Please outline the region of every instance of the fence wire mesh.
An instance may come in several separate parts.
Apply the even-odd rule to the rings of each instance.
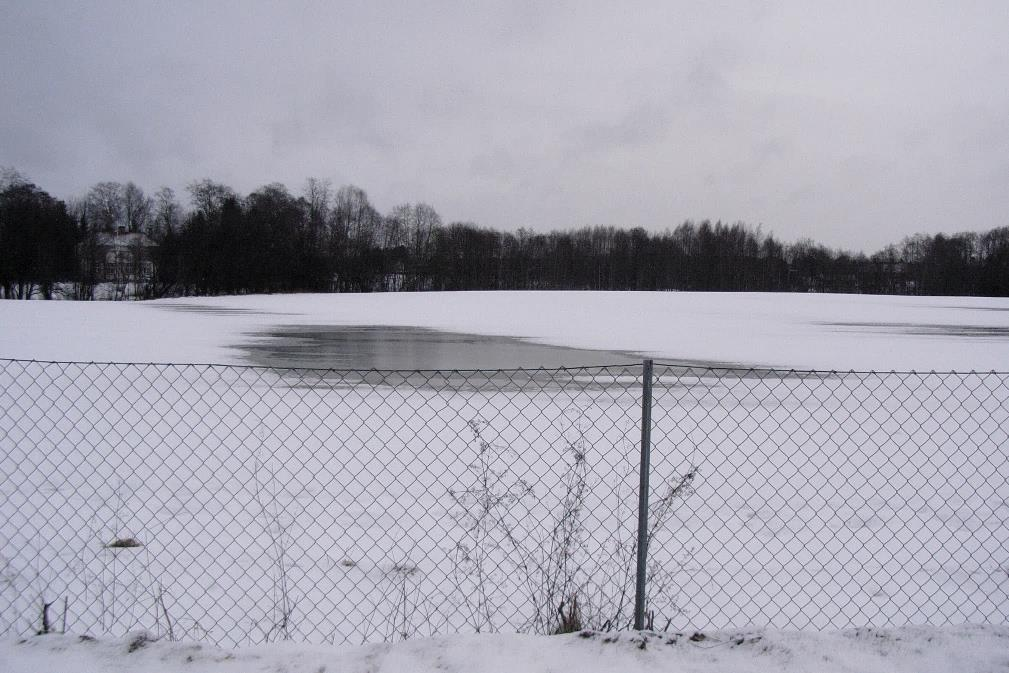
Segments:
[[[141,627],[167,638],[234,644],[288,639],[313,642],[373,642],[458,632],[628,628],[633,620],[642,365],[526,370],[365,372],[196,365],[58,363],[0,360],[0,633],[14,635],[49,629],[118,634]],[[647,604],[651,628],[706,628],[752,625],[811,628],[920,623],[1005,622],[1009,612],[1009,375],[793,372],[656,365],[654,370]]]

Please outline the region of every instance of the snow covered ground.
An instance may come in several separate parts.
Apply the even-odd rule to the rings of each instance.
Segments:
[[[119,633],[143,627],[205,642],[199,651],[161,642],[123,657],[124,662],[176,661],[191,655],[205,666],[224,656],[211,647],[278,639],[278,565],[293,601],[291,635],[312,642],[374,642],[448,633],[513,629],[530,622],[530,604],[516,576],[498,572],[482,600],[456,557],[460,543],[472,543],[451,494],[474,485],[473,467],[491,449],[505,490],[531,482],[538,497],[517,518],[531,523],[528,541],[547,540],[573,455],[587,462],[591,490],[584,578],[602,604],[624,585],[600,556],[629,525],[639,424],[639,369],[573,372],[565,388],[531,379],[529,387],[445,388],[290,377],[260,369],[73,366],[13,363],[0,370],[0,599],[0,631],[12,636],[36,629],[40,601],[70,597],[69,631]],[[1005,376],[743,376],[721,370],[660,369],[655,402],[653,493],[697,467],[694,491],[675,505],[669,530],[657,537],[651,553],[669,591],[665,603],[653,594],[659,625],[668,617],[674,629],[756,626],[831,628],[862,624],[996,622],[1009,613],[1009,391]],[[63,361],[246,362],[241,345],[283,325],[398,325],[527,338],[556,345],[649,353],[664,359],[840,369],[1004,370],[1009,360],[1009,300],[788,295],[574,292],[255,296],[131,303],[0,302],[0,357]],[[946,630],[899,630],[895,636],[760,633],[768,651],[723,635],[666,649],[671,665],[692,665],[694,652],[715,645],[704,657],[739,657],[739,670],[808,670],[806,654],[864,648],[867,671],[903,656],[909,671],[924,660],[944,661],[930,643],[996,644],[1005,631],[952,627]],[[497,663],[513,648],[536,653],[546,639],[498,636],[401,645],[407,661],[434,666],[461,644]],[[18,654],[66,649],[41,656],[118,657],[124,645],[55,639],[14,646]],[[352,668],[377,657],[391,663],[399,650],[380,646],[336,654],[302,648],[305,666],[331,665],[316,657],[338,656]],[[597,642],[560,638],[592,670]],[[645,656],[625,643],[605,650],[633,669]],[[109,541],[130,536],[142,541],[140,550],[108,548]],[[259,654],[265,667],[286,656],[282,648]]]
[[[903,370],[1004,370],[1009,362],[1009,303],[1008,299],[739,293],[551,292],[462,292],[458,293],[286,295],[172,299],[149,302],[0,302],[0,357],[70,360],[237,363],[246,355],[236,347],[264,329],[285,325],[388,325],[425,327],[473,334],[515,336],[555,345],[647,353],[664,359],[735,363],[791,368]]]
[[[555,613],[559,595],[536,607],[544,577],[520,568],[545,557],[573,467],[584,470],[587,490],[571,571],[587,618],[627,623],[641,387],[631,370],[583,370],[502,384],[498,378],[438,379],[445,386],[407,386],[402,378],[363,383],[315,374],[293,378],[265,369],[15,363],[0,370],[0,538],[4,540],[0,630],[19,635],[37,628],[40,601],[69,601],[69,629],[117,633],[140,627],[222,644],[244,644],[290,636],[312,642],[373,642],[458,632],[551,629],[535,619]],[[653,409],[652,495],[655,501],[690,470],[697,470],[693,491],[674,501],[668,526],[656,532],[651,549],[651,605],[658,624],[680,629],[760,625],[823,628],[868,624],[995,622],[1009,614],[1009,459],[1003,449],[1009,426],[1009,392],[1004,377],[878,376],[754,378],[716,371],[684,373],[661,369]],[[143,548],[108,548],[111,540],[136,538]],[[283,619],[278,593],[280,579],[291,608]],[[529,557],[505,553],[514,538]],[[486,511],[478,528],[470,517]]]
[[[85,639],[71,635],[48,635],[0,644],[0,668],[8,673],[37,673],[41,671],[73,671],[77,673],[225,673],[255,671],[369,673],[542,673],[562,671],[621,673],[667,672],[722,673],[987,673],[1009,670],[1009,626],[964,626],[947,628],[915,627],[882,630],[866,629],[818,633],[793,633],[759,629],[713,632],[699,636],[664,633],[575,634],[563,636],[479,635],[430,638],[385,645],[342,647],[281,644],[225,650],[201,644],[145,641],[141,634],[122,639]]]

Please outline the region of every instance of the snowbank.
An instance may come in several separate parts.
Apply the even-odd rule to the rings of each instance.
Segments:
[[[454,636],[354,647],[309,646],[284,643],[229,650],[198,644],[147,641],[141,633],[122,639],[96,639],[66,635],[39,636],[0,645],[0,669],[12,673],[37,673],[41,671],[109,672],[218,673],[253,671],[377,673],[467,672],[476,673],[559,671],[596,672],[692,671],[698,673],[761,673],[813,671],[820,673],[931,673],[946,672],[967,673],[1006,670],[1009,665],[1009,626],[957,626],[846,630],[841,632],[801,633],[766,630],[726,631],[697,635],[619,633],[607,634],[584,633],[549,637],[505,634]]]

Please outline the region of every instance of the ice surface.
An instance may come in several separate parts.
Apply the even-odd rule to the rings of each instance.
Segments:
[[[388,325],[422,327],[463,333],[522,337],[553,345],[645,353],[678,361],[723,362],[793,368],[907,370],[989,370],[1009,367],[1009,300],[988,298],[910,297],[802,294],[631,292],[463,292],[427,293],[289,295],[190,298],[141,302],[0,302],[0,356],[35,359],[242,363],[245,353],[237,347],[276,327],[306,325]]]

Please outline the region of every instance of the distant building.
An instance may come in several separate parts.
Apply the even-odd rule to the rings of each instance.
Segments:
[[[151,259],[151,251],[158,245],[143,232],[128,232],[121,226],[116,233],[101,232],[97,234],[98,253],[97,276],[100,281],[109,282],[136,282],[149,280],[154,275],[154,265]]]

